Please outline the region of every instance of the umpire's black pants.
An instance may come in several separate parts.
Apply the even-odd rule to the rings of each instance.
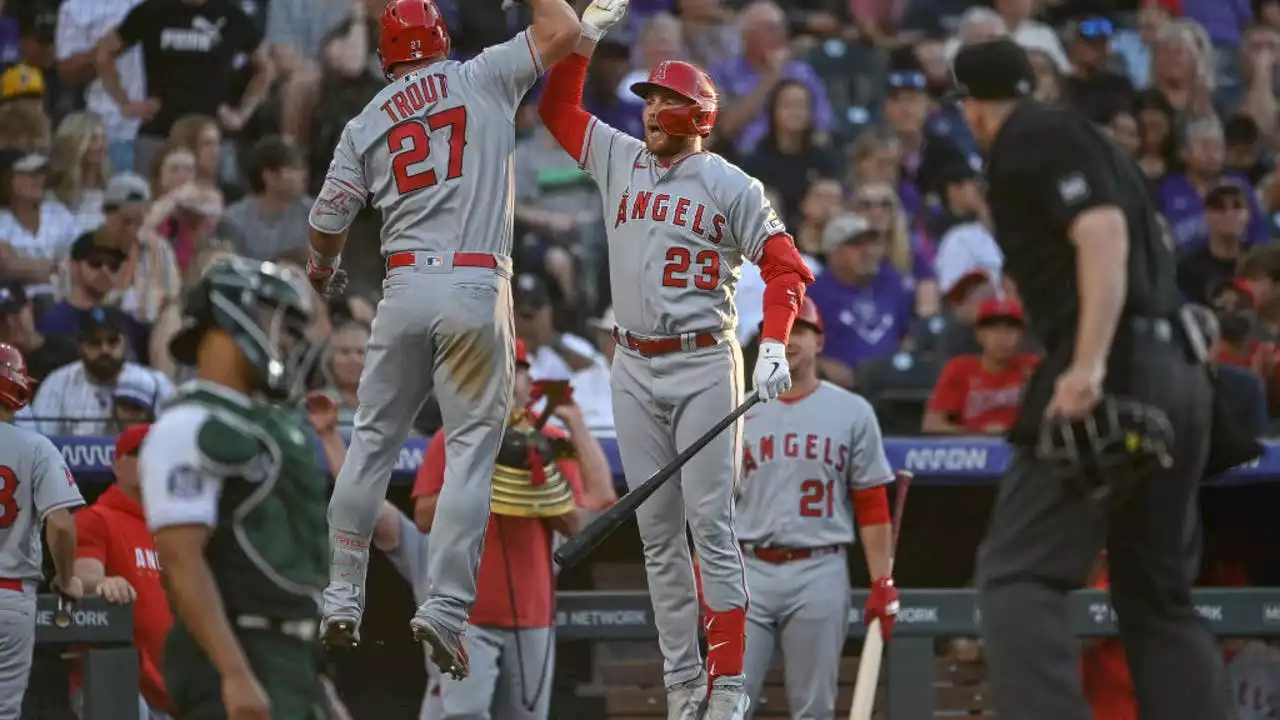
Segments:
[[[1163,345],[1164,356],[1153,358],[1131,375],[1128,395],[1165,409],[1176,435],[1173,467],[1142,480],[1123,505],[1113,510],[1091,502],[1082,491],[1052,473],[1029,450],[1016,452],[1002,481],[988,533],[978,552],[978,586],[988,667],[998,717],[1002,720],[1085,720],[1092,717],[1081,688],[1078,641],[1068,629],[1066,593],[1082,587],[1100,548],[1108,549],[1111,598],[1132,674],[1140,716],[1145,720],[1222,720],[1229,717],[1222,659],[1213,636],[1194,611],[1190,591],[1199,567],[1201,543],[1197,493],[1207,455],[1212,391],[1203,369],[1182,360],[1174,347]]]

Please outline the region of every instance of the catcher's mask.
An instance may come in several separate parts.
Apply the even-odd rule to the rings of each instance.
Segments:
[[[491,511],[499,515],[530,518],[547,518],[560,516],[571,512],[575,506],[572,491],[567,481],[556,465],[556,459],[566,452],[538,429],[522,407],[512,411],[495,465],[492,487]]]
[[[229,333],[253,368],[258,386],[266,396],[274,400],[290,400],[302,397],[307,376],[323,348],[307,341],[306,334],[313,317],[311,292],[302,276],[291,269],[270,263],[234,258],[217,262],[188,293],[183,327],[170,345],[175,360],[194,366],[199,340],[207,328],[217,327]]]
[[[1063,479],[1077,483],[1090,498],[1099,502],[1122,503],[1136,484],[1158,470],[1172,468],[1173,458],[1170,451],[1175,440],[1172,426],[1164,410],[1149,404],[1126,398],[1106,396],[1090,416],[1082,421],[1072,421],[1059,417],[1046,418],[1042,423],[1036,454],[1038,458],[1050,464]]]

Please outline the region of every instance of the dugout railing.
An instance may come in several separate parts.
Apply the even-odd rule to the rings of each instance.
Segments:
[[[887,645],[881,676],[887,720],[934,720],[935,639],[979,635],[981,621],[974,590],[905,589],[901,590],[901,608],[891,643]],[[556,619],[558,640],[613,641],[656,640],[649,595],[643,592],[582,592],[559,592]],[[1246,589],[1200,589],[1195,592],[1196,611],[1219,637],[1257,637],[1280,636],[1280,588],[1254,588]],[[1070,596],[1069,615],[1073,631],[1080,637],[1115,636],[1115,617],[1105,591],[1079,591]],[[865,630],[860,616],[867,592],[854,591],[848,627],[849,638],[861,638]]]
[[[133,647],[133,605],[113,605],[98,597],[90,597],[67,608],[65,613],[59,618],[56,596],[50,594],[37,597],[36,640],[38,644],[59,646],[66,658],[75,658],[81,663],[84,701],[82,720],[116,720],[138,716],[139,663],[137,650]]]

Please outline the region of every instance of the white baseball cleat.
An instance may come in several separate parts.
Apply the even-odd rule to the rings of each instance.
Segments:
[[[700,716],[700,720],[744,720],[750,703],[743,686],[731,686],[729,687],[713,687],[707,701],[704,713]]]
[[[700,677],[667,689],[667,696],[668,720],[698,720],[701,716],[702,704],[706,697],[707,682],[705,677]]]

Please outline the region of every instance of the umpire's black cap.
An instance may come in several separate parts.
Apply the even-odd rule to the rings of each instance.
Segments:
[[[1037,85],[1036,74],[1026,51],[1010,38],[998,38],[962,47],[955,57],[952,66],[953,90],[958,99],[970,99],[984,101],[1016,100],[1031,96]]]

